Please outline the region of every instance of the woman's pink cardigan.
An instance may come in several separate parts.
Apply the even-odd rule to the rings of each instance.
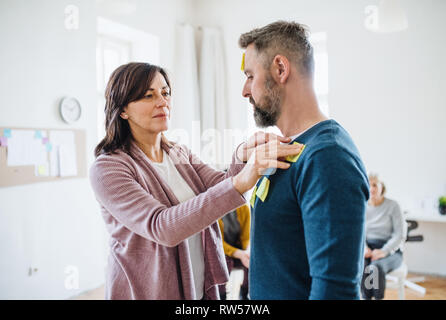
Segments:
[[[90,169],[91,184],[101,208],[101,212],[111,237],[110,242],[111,249],[106,277],[106,299],[195,299],[194,280],[191,267],[188,242],[184,239],[200,231],[202,236],[205,262],[205,299],[218,299],[219,295],[216,285],[227,282],[228,275],[219,227],[216,221],[225,214],[244,204],[246,199],[233,187],[231,177],[240,172],[244,165],[233,155],[231,166],[226,174],[215,170],[203,163],[184,146],[162,144],[162,148],[169,154],[179,172],[197,196],[180,204],[171,189],[154,168],[146,155],[132,141],[129,155],[121,150],[116,154],[100,155]]]

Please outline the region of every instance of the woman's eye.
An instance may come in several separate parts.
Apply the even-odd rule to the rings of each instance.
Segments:
[[[166,96],[170,96],[170,92],[164,92],[163,95]]]
[[[149,94],[151,95],[146,95],[143,97],[148,98],[152,98],[153,95]]]

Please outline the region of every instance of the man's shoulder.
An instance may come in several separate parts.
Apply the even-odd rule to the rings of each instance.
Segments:
[[[309,137],[303,142],[306,146],[302,155],[307,161],[314,160],[326,159],[326,158],[339,160],[353,158],[359,158],[359,153],[350,135],[340,124],[333,120],[330,120],[325,122]]]

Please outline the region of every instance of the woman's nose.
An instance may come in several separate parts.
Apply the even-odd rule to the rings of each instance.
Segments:
[[[157,104],[156,102],[157,107],[164,107],[168,105],[168,99],[161,95],[157,101]]]

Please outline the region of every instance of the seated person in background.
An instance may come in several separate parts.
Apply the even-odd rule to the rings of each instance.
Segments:
[[[223,246],[229,274],[233,268],[243,269],[244,274],[243,282],[240,289],[240,300],[248,300],[248,272],[250,255],[249,251],[250,229],[250,209],[248,205],[244,205],[227,214],[218,220],[219,226],[222,234]],[[226,299],[226,285],[220,285],[220,295],[223,301]]]
[[[366,211],[366,240],[364,256],[364,272],[361,285],[361,290],[363,298],[368,300],[374,297],[376,300],[384,298],[385,286],[386,282],[385,278],[386,274],[399,267],[403,262],[402,253],[403,245],[406,239],[407,231],[407,225],[400,208],[396,201],[384,197],[386,189],[384,183],[378,179],[378,175],[369,174],[370,194],[370,199]]]

